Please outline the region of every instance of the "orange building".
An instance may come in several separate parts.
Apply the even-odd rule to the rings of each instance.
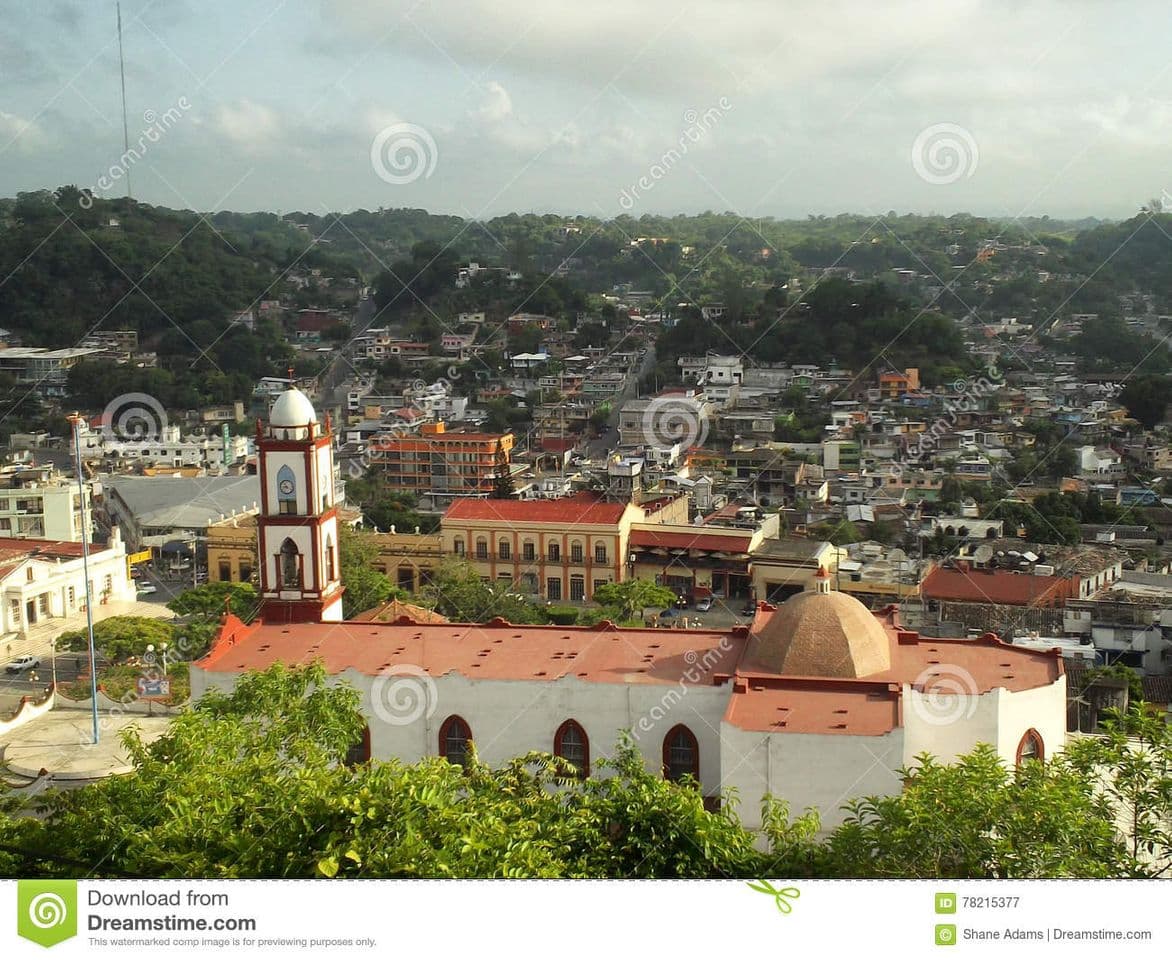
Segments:
[[[886,399],[896,399],[904,393],[913,392],[920,389],[919,368],[908,368],[903,373],[889,372],[879,374],[879,386],[882,396]]]
[[[442,422],[424,424],[417,436],[376,438],[371,441],[369,452],[372,467],[383,472],[389,485],[402,488],[422,495],[433,494],[442,497],[489,495],[493,489],[494,479],[500,471],[509,471],[514,434],[447,432]]]

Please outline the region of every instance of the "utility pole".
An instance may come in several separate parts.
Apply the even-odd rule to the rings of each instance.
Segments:
[[[95,745],[99,743],[99,731],[97,705],[96,661],[92,604],[92,585],[89,572],[89,553],[85,490],[80,445],[79,428],[81,417],[76,412],[68,417],[72,426],[81,515],[81,534],[83,569],[83,576],[85,584],[88,648],[91,684],[92,729],[93,741]]]

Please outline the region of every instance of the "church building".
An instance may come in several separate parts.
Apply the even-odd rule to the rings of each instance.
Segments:
[[[1015,647],[989,635],[973,640],[927,638],[901,626],[895,606],[873,613],[854,598],[832,590],[829,576],[821,570],[814,587],[776,606],[761,602],[751,624],[721,629],[686,630],[620,627],[608,622],[586,627],[514,625],[499,619],[485,624],[342,619],[330,431],[321,429],[309,399],[293,388],[279,398],[258,441],[264,503],[257,521],[263,595],[260,618],[248,625],[228,613],[209,653],[191,669],[192,693],[230,688],[243,671],[322,660],[329,673],[359,689],[368,724],[358,755],[412,761],[437,755],[459,764],[472,741],[481,759],[494,766],[533,749],[564,756],[588,776],[597,757],[610,754],[621,731],[630,731],[648,766],[673,779],[693,778],[713,806],[730,787],[739,795],[739,815],[749,828],[760,827],[760,798],[767,793],[787,800],[793,812],[816,806],[827,829],[842,821],[842,804],[857,796],[900,792],[899,770],[925,751],[947,761],[988,742],[1009,765],[1060,751],[1065,740],[1066,686],[1060,653]]]

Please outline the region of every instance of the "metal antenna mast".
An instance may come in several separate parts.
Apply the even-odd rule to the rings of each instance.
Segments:
[[[120,65],[121,93],[124,134],[124,156],[129,155],[129,144],[127,110],[125,75],[122,34],[122,25],[120,3],[116,3],[118,40]],[[131,181],[131,175],[129,164],[124,164],[126,177],[127,200],[132,200]]]

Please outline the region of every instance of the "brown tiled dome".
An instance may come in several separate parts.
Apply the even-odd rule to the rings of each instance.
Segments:
[[[874,615],[857,599],[839,592],[803,592],[788,599],[771,615],[754,635],[750,659],[759,668],[780,674],[846,678],[863,677],[887,671],[891,668],[890,637]]]

